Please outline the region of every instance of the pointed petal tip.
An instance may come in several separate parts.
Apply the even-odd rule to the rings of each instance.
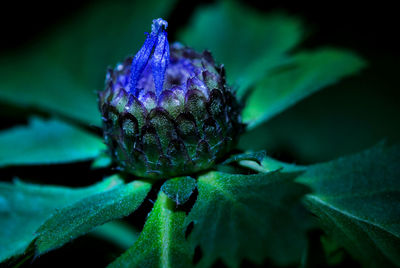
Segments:
[[[168,22],[167,21],[162,19],[163,18],[157,18],[159,19],[155,19],[153,20],[152,29],[152,33],[157,34],[162,28],[163,26],[165,31],[166,28],[167,30],[168,24]]]

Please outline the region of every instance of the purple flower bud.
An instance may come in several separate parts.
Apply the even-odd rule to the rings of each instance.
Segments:
[[[169,46],[166,30],[168,22],[157,18],[153,23],[151,32],[147,37],[142,47],[135,56],[127,59],[113,70],[109,70],[106,77],[106,90],[99,92],[99,105],[103,118],[104,138],[114,162],[123,170],[141,177],[162,178],[187,174],[210,168],[216,161],[232,149],[243,130],[240,117],[241,108],[225,81],[225,72],[223,66],[216,65],[210,53],[206,51],[201,54],[178,43]]]

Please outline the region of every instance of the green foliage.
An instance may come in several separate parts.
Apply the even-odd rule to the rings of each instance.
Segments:
[[[63,163],[87,160],[92,159],[99,155],[102,151],[106,149],[101,139],[84,131],[56,119],[48,120],[43,120],[38,118],[34,118],[30,121],[28,126],[20,126],[0,132],[0,166],[50,164]]]
[[[308,168],[305,166],[303,166],[282,162],[268,156],[265,156],[261,162],[261,166],[259,163],[252,161],[248,160],[244,160],[240,161],[240,165],[254,170],[261,173],[267,173],[278,170],[281,170],[281,172],[299,172],[304,171]]]
[[[360,58],[349,52],[332,49],[323,49],[312,52],[303,52],[291,57],[287,54],[302,38],[301,24],[296,19],[280,14],[264,16],[255,12],[232,1],[226,1],[216,5],[203,8],[196,13],[191,24],[182,34],[181,39],[187,44],[200,50],[208,49],[227,67],[228,81],[239,86],[239,95],[243,96],[249,87],[255,85],[255,89],[251,92],[243,113],[244,120],[252,128],[269,119],[273,116],[318,90],[360,70],[365,64]]]
[[[243,120],[249,124],[247,128],[251,129],[262,123],[308,96],[324,87],[332,84],[344,77],[357,72],[365,65],[364,61],[354,54],[350,52],[333,49],[320,49],[312,52],[303,52],[293,56],[287,64],[277,68],[268,74],[255,88],[247,100],[246,105],[243,111]]]
[[[285,54],[297,44],[302,38],[303,34],[299,20],[283,14],[274,14],[266,16],[232,1],[223,1],[218,4],[204,7],[198,10],[193,17],[192,21],[182,33],[179,39],[186,44],[200,50],[209,49],[219,62],[223,63],[227,70],[227,77],[229,82],[240,89],[239,95],[243,95],[246,90],[257,82],[265,75],[267,71],[286,62]]]
[[[59,247],[73,239],[90,231],[95,227],[109,221],[129,215],[138,208],[143,201],[151,187],[149,183],[139,181],[135,181],[128,184],[123,184],[109,191],[90,196],[79,201],[54,213],[37,231],[38,237],[35,243],[36,247],[36,255],[40,255],[48,251]]]
[[[107,168],[108,167],[112,164],[112,160],[108,153],[109,152],[104,151],[104,152],[98,155],[98,157],[93,160],[91,167],[93,169]]]
[[[262,160],[264,159],[266,155],[265,151],[261,151],[259,152],[249,153],[245,153],[231,156],[226,160],[222,163],[224,164],[228,164],[241,161],[248,160],[254,161],[260,165],[261,165]]]
[[[168,14],[175,0],[164,1],[150,0],[143,2],[122,3],[117,1],[100,1],[80,14],[67,25],[62,26],[49,38],[41,42],[40,46],[36,46],[25,54],[13,55],[0,61],[0,72],[5,79],[0,79],[0,99],[19,106],[32,106],[47,112],[53,112],[67,116],[88,124],[100,124],[101,115],[98,111],[95,91],[102,89],[107,66],[116,64],[130,54],[134,53],[143,42],[144,32],[148,31],[149,23],[155,18]]]
[[[109,267],[191,267],[195,248],[199,245],[203,256],[197,265],[201,267],[210,267],[219,258],[229,267],[238,267],[244,259],[259,263],[267,260],[277,265],[298,265],[302,256],[307,259],[302,264],[313,263],[313,252],[307,247],[306,231],[310,226],[309,218],[299,200],[316,216],[329,237],[323,244],[326,257],[341,245],[365,266],[379,267],[400,266],[400,146],[388,147],[381,144],[365,152],[326,163],[304,166],[281,162],[268,156],[264,152],[236,154],[230,157],[220,165],[245,174],[234,174],[212,171],[168,180],[162,185],[155,204],[140,235],[120,223],[106,222],[129,215],[140,206],[152,187],[151,183],[138,180],[126,184],[116,175],[90,187],[76,189],[63,187],[34,185],[16,181],[12,183],[0,182],[0,263],[25,253],[28,258],[33,254],[40,255],[94,229],[93,234],[111,241],[127,251],[112,263]],[[363,68],[366,63],[352,52],[328,48],[295,54],[291,51],[302,39],[303,31],[299,20],[283,14],[264,15],[232,1],[224,1],[198,9],[189,26],[182,31],[180,41],[199,50],[209,49],[220,63],[226,65],[228,81],[238,89],[238,95],[247,102],[242,115],[249,129],[254,129],[284,110],[317,91]],[[105,69],[136,51],[143,41],[143,32],[148,31],[151,20],[169,13],[175,1],[150,0],[136,3],[98,2],[94,8],[88,8],[68,25],[60,26],[56,33],[28,52],[1,59],[0,72],[6,79],[0,79],[0,100],[17,106],[37,108],[49,113],[54,113],[88,125],[100,123],[95,91],[103,88]],[[27,126],[20,126],[0,132],[0,167],[23,165],[54,164],[95,159],[92,169],[110,167],[110,158],[104,155],[105,147],[100,139],[83,130],[56,119],[46,120],[33,118]],[[197,186],[197,200],[188,215],[179,209],[191,197]],[[292,135],[299,134],[291,129],[296,122],[292,122],[288,131]],[[329,262],[337,264],[342,258],[332,258]],[[192,222],[194,227],[190,233],[187,228]]]
[[[122,183],[119,179],[113,177],[89,187],[74,189],[65,187],[53,186],[44,186],[25,183],[16,180],[12,183],[0,182],[0,262],[21,254],[26,250],[28,246],[37,236],[36,231],[55,211],[92,195],[110,190]]]
[[[398,164],[400,160],[400,150],[399,146],[388,147],[382,144],[362,153],[325,163],[308,166],[301,166],[284,163],[268,157],[264,159],[261,166],[251,161],[240,161],[241,165],[260,172],[266,172],[279,169],[283,172],[306,171],[295,180],[311,187],[313,192],[305,197],[305,203],[312,212],[317,215],[323,227],[334,240],[332,243],[336,242],[343,246],[356,258],[368,267],[377,267],[399,265],[400,255],[399,247],[400,243],[400,208],[399,203],[400,179],[400,170]]]
[[[107,241],[111,242],[122,249],[127,249],[134,244],[134,242],[138,239],[139,231],[134,228],[130,225],[126,223],[117,220],[117,221],[108,222],[102,225],[95,228],[90,234],[96,237],[101,238]]]
[[[199,193],[197,201],[188,216],[186,223],[194,222],[194,228],[188,239],[195,245],[200,245],[203,252],[203,258],[200,262],[200,266],[209,267],[217,258],[221,258],[229,267],[238,267],[241,261],[245,258],[259,263],[268,257],[278,264],[286,265],[298,262],[306,243],[305,230],[306,223],[302,222],[301,210],[298,205],[298,200],[306,191],[305,187],[293,182],[293,180],[297,173],[284,173],[276,172],[254,175],[234,175],[216,172],[211,172],[198,178],[198,187]]]
[[[327,163],[312,166],[297,180],[313,188],[314,193],[307,195],[305,200],[308,208],[317,215],[324,229],[353,255],[366,266],[375,267],[387,267],[393,265],[400,265],[400,168],[400,146],[388,147],[381,144],[373,148],[356,155],[341,158]]]
[[[162,267],[166,268],[171,267],[191,267],[191,263],[192,253],[188,244],[185,239],[185,227],[184,229],[185,212],[181,211],[176,211],[174,202],[167,197],[161,190],[156,202],[136,243],[126,252],[112,263],[108,266],[113,268],[122,267],[142,267],[144,268],[155,267],[153,268]]]
[[[184,177],[180,177],[167,180],[162,186],[161,189],[166,195],[178,205],[184,204],[185,202],[189,200],[189,199],[196,187],[196,180],[191,177],[188,176]]]

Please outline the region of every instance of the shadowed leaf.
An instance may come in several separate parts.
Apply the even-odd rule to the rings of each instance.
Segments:
[[[265,174],[249,175],[234,175],[216,172],[212,172],[198,178],[199,195],[195,204],[188,216],[186,223],[194,223],[194,230],[189,236],[189,241],[195,246],[199,244],[203,252],[203,257],[198,264],[202,267],[210,267],[214,261],[220,258],[229,267],[238,267],[243,259],[248,259],[259,264],[268,257],[281,266],[299,262],[303,249],[306,244],[306,238],[305,231],[306,227],[304,210],[300,208],[299,198],[307,191],[305,187],[292,181],[298,173],[284,173],[274,172]]]
[[[15,165],[27,165],[50,164],[64,163],[88,160],[96,157],[106,148],[101,139],[78,128],[74,127],[56,119],[48,120],[44,120],[37,118],[33,118],[30,122],[28,126],[20,126],[5,130],[0,131],[0,167]]]
[[[314,193],[306,196],[305,203],[312,212],[318,216],[323,227],[332,237],[349,251],[354,257],[358,259],[367,267],[386,267],[394,265],[400,265],[400,152],[400,146],[388,147],[381,144],[373,148],[358,154],[322,164],[312,166],[297,180],[313,188]]]
[[[76,202],[86,197],[102,192],[110,190],[122,183],[118,178],[112,177],[90,187],[76,189],[56,186],[46,186],[24,183],[17,180],[11,183],[0,182],[0,262],[10,258],[24,253],[29,244],[37,237],[36,231],[56,210]]]

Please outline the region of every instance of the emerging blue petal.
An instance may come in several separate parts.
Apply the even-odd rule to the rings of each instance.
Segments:
[[[136,87],[137,84],[141,74],[145,68],[148,62],[151,55],[152,50],[156,41],[156,36],[152,34],[148,35],[143,46],[135,56],[132,63],[131,67],[130,82],[130,92],[136,96],[137,96],[137,92]]]
[[[167,38],[167,34],[164,30],[158,37],[157,44],[155,48],[152,60],[152,70],[153,76],[156,92],[157,97],[162,93],[165,73],[168,65],[170,56],[169,53],[169,44]]]
[[[164,20],[160,18],[153,21],[151,33],[147,37],[145,43],[135,56],[132,62],[130,78],[130,93],[136,96],[138,95],[137,85],[142,74],[150,60],[157,97],[162,93],[165,73],[168,65],[170,56],[169,51],[169,44],[167,38],[166,30],[168,23]]]

